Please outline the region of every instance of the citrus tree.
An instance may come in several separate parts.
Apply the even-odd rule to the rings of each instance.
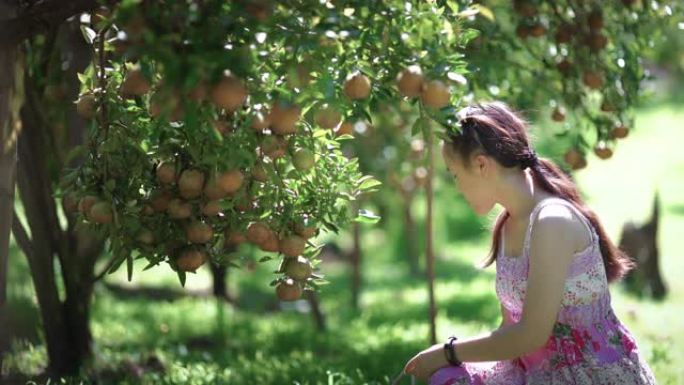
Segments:
[[[78,66],[79,96],[69,107],[47,112],[49,129],[67,130],[77,123],[85,122],[86,142],[64,153],[63,166],[44,170],[41,155],[50,152],[51,144],[42,143],[41,124],[36,123],[40,94],[21,117],[26,127],[35,128],[25,149],[49,182],[58,173],[60,182],[34,185],[28,177],[19,180],[20,191],[55,192],[74,230],[95,232],[92,251],[105,239],[108,250],[105,274],[125,265],[131,278],[135,259],[145,259],[148,267],[163,265],[177,272],[180,281],[205,263],[241,267],[235,246],[247,243],[267,254],[260,261],[281,258],[271,283],[280,299],[292,300],[326,282],[316,269],[318,246],[311,241],[320,231],[339,231],[352,221],[375,223],[379,216],[349,204],[380,188],[371,151],[363,162],[341,150],[345,142],[354,143],[352,126],[367,127],[371,136],[384,115],[402,108],[407,117],[406,135],[394,138],[404,150],[408,141],[419,137],[425,150],[420,178],[424,178],[427,198],[432,197],[433,140],[456,126],[458,108],[474,97],[489,93],[521,105],[542,105],[556,94],[556,104],[598,124],[565,127],[578,145],[592,146],[594,141],[581,135],[584,129],[598,130],[602,141],[621,136],[610,126],[624,123],[627,109],[633,104],[643,75],[637,55],[649,33],[668,12],[638,3],[619,8],[621,3],[515,1],[472,4],[468,1],[319,1],[153,1],[127,0],[99,5],[94,1],[78,0],[61,7],[48,0],[39,7],[21,10],[2,36],[15,46],[28,36],[26,72],[43,97],[64,101],[66,94],[47,71],[56,26],[71,15],[88,45],[86,62]],[[66,290],[92,282],[93,264],[76,267],[69,257],[53,207],[43,196],[27,194],[24,204],[31,223],[32,244],[19,225],[14,236],[28,254],[36,254],[34,281],[45,324],[65,313],[54,290],[53,248],[58,249]],[[46,335],[50,362],[59,361],[61,353],[77,351],[72,365],[52,366],[57,371],[75,371],[90,350],[71,348],[69,339],[52,339],[49,331]],[[578,29],[567,43],[543,37],[563,20],[577,20]],[[605,98],[615,111],[599,111],[604,99],[593,81],[585,82],[585,67],[599,71],[600,87],[612,87]],[[78,320],[54,328],[87,328],[88,290],[82,290]],[[427,225],[429,277],[432,281],[431,206],[429,199]],[[581,34],[597,36],[600,50],[584,45]],[[526,41],[515,37],[519,24],[529,28]],[[433,341],[435,308],[433,293],[430,289]],[[39,223],[42,206],[50,227]],[[591,14],[606,6],[600,20]],[[525,69],[505,65],[509,59]],[[66,166],[76,157],[79,167]],[[549,77],[542,87],[536,80]]]

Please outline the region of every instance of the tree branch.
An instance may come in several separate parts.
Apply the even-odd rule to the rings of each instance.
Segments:
[[[21,223],[15,208],[13,212],[12,233],[17,243],[24,253],[28,259],[33,259],[35,255],[32,242],[23,224]]]
[[[0,24],[0,46],[7,46],[19,44],[22,40],[47,30],[60,24],[68,18],[79,13],[91,10],[99,5],[99,0],[72,0],[68,1],[58,0],[40,0],[31,5],[18,11],[16,17],[10,19],[4,20]]]

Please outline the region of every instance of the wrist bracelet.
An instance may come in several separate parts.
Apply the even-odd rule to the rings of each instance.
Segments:
[[[454,348],[453,347],[453,342],[457,340],[457,337],[453,336],[449,336],[448,340],[449,341],[444,344],[445,355],[447,360],[451,365],[458,366],[462,366],[462,362],[458,359]]]

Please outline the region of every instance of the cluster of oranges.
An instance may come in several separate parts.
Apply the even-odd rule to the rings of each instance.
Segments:
[[[555,4],[547,5],[555,11],[541,18],[539,6],[528,0],[515,0],[513,4],[514,9],[520,18],[516,31],[517,36],[522,39],[547,37],[554,41],[559,50],[573,51],[578,56],[584,56],[585,60],[591,61],[603,50],[608,46],[609,40],[604,31],[604,13],[598,6],[586,12],[582,6],[573,7],[573,13],[567,14],[564,8],[557,9]],[[602,71],[594,66],[586,65],[580,72],[580,82],[590,90],[598,90],[605,93],[606,83]],[[564,154],[564,159],[573,170],[583,169],[587,164],[584,152],[578,148],[572,148]],[[556,62],[556,68],[563,76],[568,77],[574,73],[573,69],[577,64],[572,62],[569,56],[563,56]],[[626,137],[630,130],[621,122],[617,122],[610,130],[606,139],[617,139]],[[592,149],[598,158],[607,159],[612,156],[613,151],[604,140],[600,140]],[[551,119],[556,122],[563,122],[566,118],[566,110],[560,105],[552,110]],[[616,105],[604,96],[600,108],[601,113],[612,113],[617,110]],[[550,20],[554,25],[552,30],[542,20]],[[634,1],[623,1],[624,6],[629,7],[633,5]]]

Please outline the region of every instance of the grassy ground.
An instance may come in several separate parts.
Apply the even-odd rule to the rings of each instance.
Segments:
[[[428,345],[427,291],[423,282],[408,276],[405,264],[395,260],[386,241],[397,239],[369,229],[365,234],[364,288],[360,312],[351,311],[347,265],[330,259],[321,268],[331,282],[320,295],[329,330],[324,334],[318,333],[305,306],[273,303],[272,289],[267,286],[275,261],[260,265],[252,272],[238,271],[229,278],[230,290],[241,299],[241,310],[205,297],[182,297],[168,301],[139,298],[121,299],[101,285],[97,287],[92,312],[92,327],[96,343],[96,357],[85,374],[104,383],[189,384],[386,384],[400,371],[408,358]],[[661,105],[639,111],[637,123],[639,129],[622,142],[609,162],[590,157],[590,167],[578,173],[578,181],[615,240],[623,222],[630,219],[645,220],[650,212],[653,190],[659,188],[663,204],[660,239],[663,274],[671,292],[665,301],[658,303],[627,296],[618,285],[611,288],[616,313],[634,333],[640,348],[653,368],[660,384],[684,384],[684,347],[684,282],[677,279],[684,274],[684,245],[679,237],[684,231],[684,159],[681,105]],[[488,239],[439,244],[437,265],[438,339],[454,332],[464,336],[488,331],[499,323],[499,306],[494,293],[494,269],[479,271],[472,267],[487,251]],[[38,330],[34,295],[24,258],[16,250],[11,256],[9,290],[14,338],[13,350],[2,368],[4,373],[38,374],[46,361]],[[133,285],[178,287],[175,276],[162,266],[143,273],[137,265]],[[205,270],[188,278],[187,289],[203,289],[210,285],[209,273]],[[127,285],[124,270],[106,278],[108,282]],[[454,239],[444,233],[461,232],[459,228],[439,228],[436,239]],[[448,196],[437,203],[438,207],[454,207]],[[271,306],[279,307],[281,312],[264,312]],[[438,223],[448,222],[442,216]]]

